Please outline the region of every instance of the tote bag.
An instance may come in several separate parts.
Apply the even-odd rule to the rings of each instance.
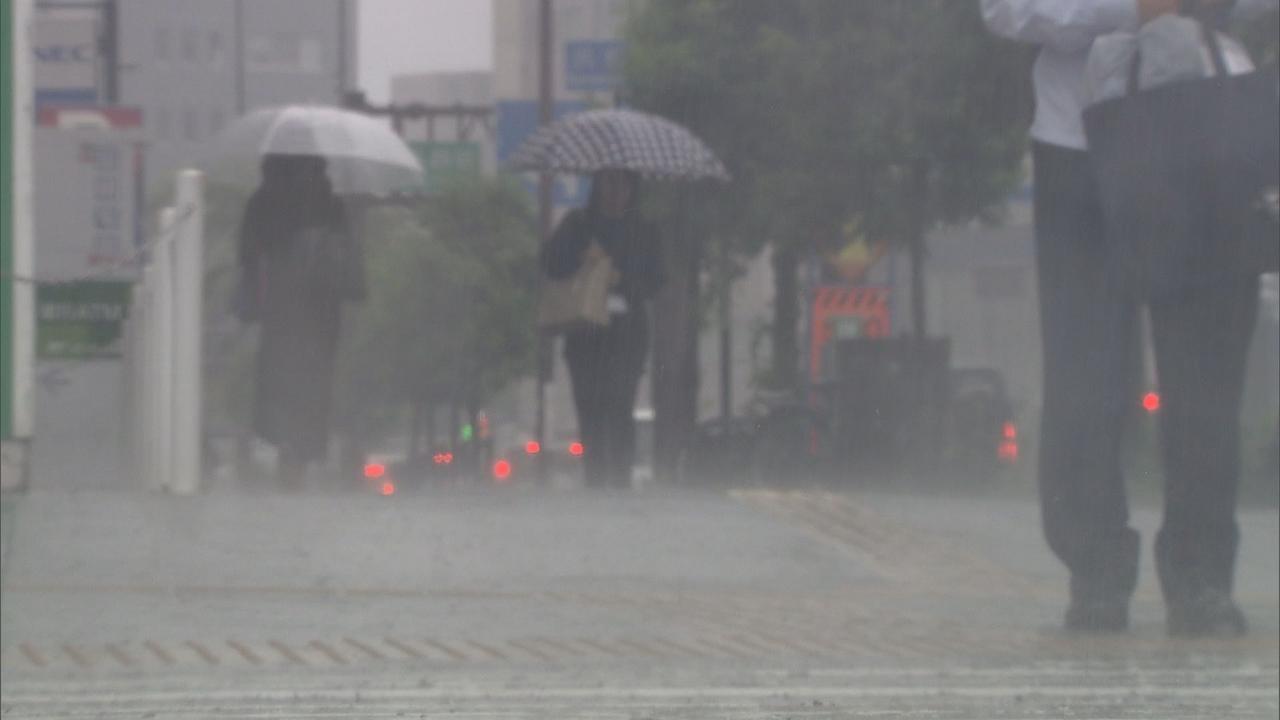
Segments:
[[[1280,256],[1280,236],[1261,208],[1267,193],[1275,188],[1280,167],[1280,98],[1275,67],[1229,75],[1217,35],[1201,24],[1201,31],[1214,65],[1213,76],[1180,81],[1145,90],[1138,89],[1140,53],[1132,61],[1126,95],[1091,105],[1083,114],[1091,162],[1097,182],[1107,231],[1121,269],[1133,286],[1149,297],[1243,273],[1254,274],[1275,270]]]
[[[609,324],[609,315],[607,307],[610,281],[613,271],[613,265],[607,255],[584,257],[581,265],[573,275],[563,279],[545,279],[540,294],[537,323],[541,331],[547,334],[559,334],[578,329],[603,328]]]

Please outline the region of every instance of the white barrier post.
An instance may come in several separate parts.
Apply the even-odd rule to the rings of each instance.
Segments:
[[[148,488],[161,491],[170,485],[173,471],[172,453],[173,367],[172,249],[174,225],[177,217],[175,209],[171,207],[161,211],[159,231],[160,235],[152,251],[151,261],[146,272],[149,291],[148,305],[147,362],[148,425],[147,432],[149,441]]]
[[[177,494],[190,495],[199,491],[202,469],[202,349],[203,323],[204,221],[203,174],[195,170],[184,170],[179,173],[176,197],[181,214],[173,236],[172,315],[173,365],[173,426],[172,447],[173,467],[170,490]]]

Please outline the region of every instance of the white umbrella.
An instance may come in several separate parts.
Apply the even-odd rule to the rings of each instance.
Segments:
[[[385,124],[368,116],[334,107],[303,105],[291,105],[253,111],[231,123],[214,141],[207,168],[213,182],[256,183],[260,158],[269,154],[317,156],[327,159],[335,193],[385,195],[390,193],[420,191],[423,187],[423,172],[417,158],[404,141]]]

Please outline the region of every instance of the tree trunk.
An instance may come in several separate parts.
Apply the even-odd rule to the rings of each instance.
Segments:
[[[455,398],[451,398],[449,404],[449,432],[450,436],[449,445],[449,451],[457,457],[461,456],[461,448],[459,443],[460,417],[459,401]]]
[[[773,376],[782,388],[793,388],[798,386],[798,341],[797,332],[799,313],[799,287],[798,283],[799,255],[794,249],[775,247],[772,258],[775,294],[774,301],[774,318],[772,330],[773,362]]]
[[[465,468],[476,477],[482,477],[484,469],[481,462],[480,439],[477,430],[479,410],[479,404],[472,396],[466,402],[464,410],[466,424],[471,429],[470,438],[464,446],[466,461]]]
[[[912,320],[912,329],[915,337],[922,338],[927,335],[927,302],[924,273],[925,251],[925,235],[923,231],[916,229],[909,243]]]
[[[733,414],[732,387],[732,280],[731,264],[728,237],[720,237],[718,245],[718,271],[719,277],[718,288],[719,362],[720,406],[721,418],[727,423]]]
[[[434,400],[425,401],[425,425],[426,443],[425,450],[433,455],[438,452],[437,443],[437,410],[438,406]]]
[[[701,238],[693,236],[686,230],[670,238],[664,247],[667,283],[653,303],[653,344],[651,386],[652,403],[655,413],[654,436],[654,470],[657,477],[668,482],[677,481],[681,462],[696,426],[698,385],[699,275],[702,247]]]
[[[927,320],[927,305],[924,264],[926,255],[927,225],[919,220],[928,217],[931,197],[929,178],[931,165],[927,158],[918,158],[913,165],[913,194],[920,204],[919,213],[911,224],[908,246],[910,262],[913,334],[917,339],[926,337],[928,333]]]
[[[422,433],[422,427],[424,403],[419,400],[415,400],[412,404],[410,423],[408,449],[408,459],[410,463],[415,462],[421,453],[421,448],[420,441]]]

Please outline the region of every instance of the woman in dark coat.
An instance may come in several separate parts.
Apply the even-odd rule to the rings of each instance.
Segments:
[[[589,487],[628,487],[635,454],[634,402],[650,342],[648,302],[662,285],[663,276],[659,241],[654,227],[640,219],[637,208],[639,178],[633,173],[606,169],[594,175],[589,206],[566,215],[543,250],[543,269],[553,280],[571,277],[588,255],[602,253],[609,257],[616,272],[609,297],[610,323],[603,328],[575,330],[566,334],[564,348],[577,412],[580,436],[584,447],[584,470]]]
[[[341,286],[325,280],[315,245],[308,245],[308,230],[328,231],[347,239],[348,227],[341,203],[333,193],[321,157],[269,155],[262,162],[262,182],[249,201],[241,226],[239,253],[241,271],[262,327],[257,358],[253,422],[255,433],[278,449],[277,475],[284,489],[296,489],[302,482],[308,465],[326,457],[329,434],[333,377],[340,327]]]

